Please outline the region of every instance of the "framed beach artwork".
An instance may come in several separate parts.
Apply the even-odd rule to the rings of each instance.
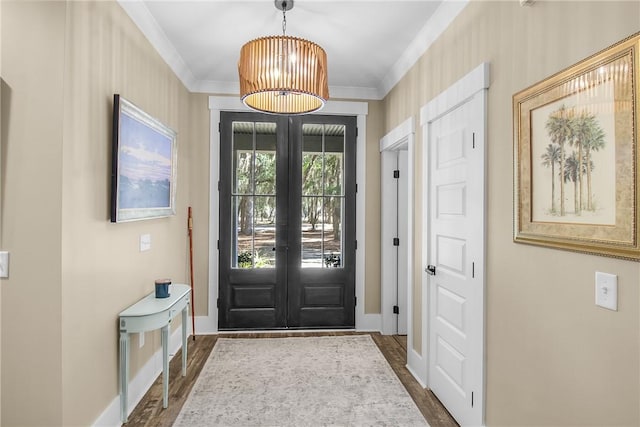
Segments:
[[[171,216],[175,214],[176,178],[177,154],[176,133],[119,95],[114,94],[113,121],[111,212],[111,222],[121,222]]]
[[[514,150],[514,242],[524,243],[640,261],[640,233],[638,229],[638,201],[640,197],[638,154],[639,136],[638,100],[640,93],[640,32],[518,93],[513,96]]]

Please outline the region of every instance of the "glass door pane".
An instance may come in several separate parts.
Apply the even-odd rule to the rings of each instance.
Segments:
[[[301,240],[301,268],[338,268],[343,266],[343,249],[341,228],[344,206],[344,168],[345,126],[333,124],[313,124],[307,123],[302,125],[302,145]]]
[[[276,210],[276,124],[256,122],[232,122],[232,170],[233,176],[231,198],[231,206],[234,225],[232,229],[231,267],[242,269],[275,268]]]

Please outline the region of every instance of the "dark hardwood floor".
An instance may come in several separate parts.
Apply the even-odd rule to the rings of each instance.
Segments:
[[[188,343],[187,377],[181,377],[181,355],[180,350],[170,363],[169,404],[167,409],[162,409],[162,379],[160,375],[129,417],[126,427],[171,426],[178,414],[215,344],[218,338],[264,338],[298,336],[341,335],[360,334],[356,332],[298,332],[293,331],[280,333],[222,333],[218,335],[209,335],[197,336],[195,342],[190,336]],[[458,426],[455,421],[438,400],[430,391],[423,389],[406,368],[406,336],[393,336],[370,333],[372,337],[398,377],[404,385],[431,427],[441,427]]]
[[[405,351],[406,353],[407,347],[407,335],[393,335],[393,337],[398,343]]]

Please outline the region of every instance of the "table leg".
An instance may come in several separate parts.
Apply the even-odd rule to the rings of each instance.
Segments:
[[[186,376],[187,354],[187,330],[188,312],[189,304],[182,310],[182,377]]]
[[[163,355],[163,408],[168,408],[168,399],[169,377],[168,349],[169,335],[169,325],[166,325],[161,328],[162,349]]]
[[[120,376],[120,396],[121,418],[122,423],[126,423],[128,416],[128,388],[129,366],[129,342],[130,340],[128,332],[120,332],[119,350],[120,366],[119,365]]]

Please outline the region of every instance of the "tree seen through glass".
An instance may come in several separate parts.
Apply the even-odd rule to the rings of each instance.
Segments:
[[[275,268],[276,192],[276,123],[233,122],[233,171],[232,206],[235,225],[233,232],[232,268]],[[342,267],[343,263],[341,232],[344,206],[344,125],[303,124],[302,183],[300,214],[302,219],[301,235],[302,267],[326,268],[331,267]]]
[[[344,125],[328,125],[306,124],[303,127],[302,179],[302,204],[301,208],[302,222],[302,267],[342,267],[343,263],[342,254],[342,238],[341,234],[344,203],[343,181],[344,159]]]

